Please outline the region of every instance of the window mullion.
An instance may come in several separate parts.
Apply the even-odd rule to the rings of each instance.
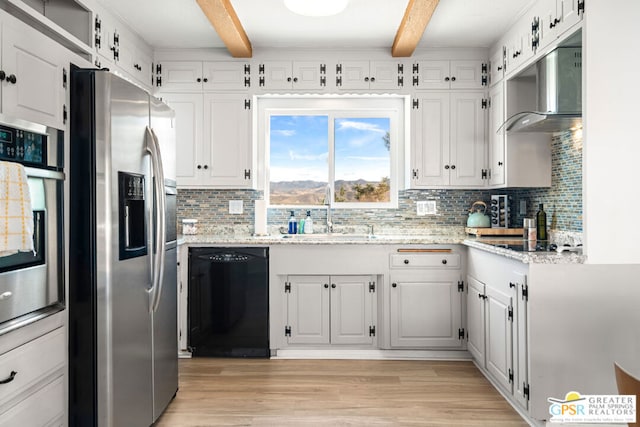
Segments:
[[[330,202],[333,206],[335,199],[335,115],[332,111],[328,116],[328,150],[328,183],[331,189],[331,194],[334,195],[332,200]]]

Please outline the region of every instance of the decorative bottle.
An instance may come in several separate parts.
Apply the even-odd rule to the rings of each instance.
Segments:
[[[294,212],[292,209],[291,214],[288,223],[288,233],[291,234],[297,234],[297,221],[294,214]]]
[[[311,234],[314,232],[313,229],[313,220],[312,220],[310,211],[308,209],[307,214],[305,221],[305,228],[304,232],[307,234]]]
[[[537,212],[536,216],[537,236],[537,240],[541,240],[544,241],[548,240],[547,233],[547,217],[545,212],[543,208],[543,204],[541,202],[539,205],[539,209]]]

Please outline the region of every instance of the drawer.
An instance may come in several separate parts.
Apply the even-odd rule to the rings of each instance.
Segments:
[[[455,253],[400,253],[390,255],[390,268],[435,268],[458,269],[461,263],[460,255]]]
[[[64,328],[58,328],[52,332],[38,338],[12,350],[0,356],[0,381],[11,379],[12,372],[16,372],[13,379],[5,384],[0,384],[0,406],[24,392],[35,385],[45,377],[64,367],[65,363],[65,339]]]
[[[3,427],[47,426],[65,426],[65,391],[63,377],[58,377],[53,381],[46,385],[26,399],[20,402],[4,413],[0,414],[0,425]]]

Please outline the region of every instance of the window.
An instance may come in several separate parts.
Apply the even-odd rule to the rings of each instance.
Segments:
[[[397,97],[346,97],[316,98],[295,97],[291,99],[279,98],[259,99],[259,133],[263,139],[258,146],[263,147],[266,167],[264,181],[265,196],[271,206],[317,206],[329,203],[338,207],[397,207],[397,192],[399,187],[400,161],[404,140],[400,125],[403,121],[404,99]],[[327,201],[328,188],[332,199]]]

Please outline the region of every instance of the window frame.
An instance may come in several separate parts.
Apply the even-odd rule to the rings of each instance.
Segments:
[[[328,116],[329,135],[328,148],[328,178],[335,200],[335,119],[347,118],[353,119],[375,117],[389,118],[390,130],[390,202],[339,202],[331,201],[331,207],[343,209],[394,209],[398,207],[398,192],[406,187],[405,177],[405,166],[408,159],[405,158],[408,129],[409,95],[265,95],[254,97],[255,112],[254,133],[258,150],[258,189],[264,191],[264,197],[270,207],[278,208],[315,209],[323,207],[323,205],[272,205],[269,200],[270,138],[270,116],[275,115],[290,115],[294,116],[313,115],[321,115]]]

